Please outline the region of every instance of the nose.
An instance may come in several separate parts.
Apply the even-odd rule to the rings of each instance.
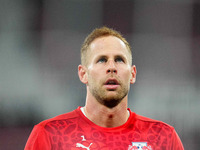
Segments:
[[[108,61],[107,72],[108,73],[117,73],[117,69],[115,63],[115,61],[114,63],[112,60]]]

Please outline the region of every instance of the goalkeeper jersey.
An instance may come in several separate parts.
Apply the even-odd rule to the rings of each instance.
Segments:
[[[129,109],[130,114],[129,118],[126,123],[120,126],[111,128],[107,128],[99,126],[90,121],[82,112],[80,109],[82,107],[78,107],[78,108],[71,112],[64,114],[58,116],[51,119],[46,120],[42,122],[37,125],[35,125],[25,146],[25,150],[182,150],[184,149],[180,139],[177,134],[173,127],[167,124],[160,121],[150,119],[136,114]]]

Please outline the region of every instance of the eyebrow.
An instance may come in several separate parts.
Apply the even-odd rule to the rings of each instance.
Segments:
[[[100,55],[96,57],[95,60],[96,61],[102,58],[107,58],[105,59],[109,58],[105,55]]]
[[[113,58],[124,58],[122,59],[126,60],[126,56],[125,58],[124,55],[117,55]]]
[[[124,55],[118,54],[119,55],[115,55],[114,58],[114,59],[118,58],[122,58],[125,62],[128,62],[128,57],[127,59]],[[101,58],[106,58],[107,60],[108,56],[104,55],[100,55],[96,57],[95,60],[97,60]]]

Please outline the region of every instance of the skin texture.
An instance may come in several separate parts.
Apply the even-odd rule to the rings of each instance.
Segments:
[[[87,54],[87,66],[79,65],[78,70],[79,77],[82,83],[86,84],[87,90],[86,103],[84,108],[86,115],[91,121],[100,126],[105,127],[114,127],[119,126],[123,124],[127,121],[128,117],[127,108],[128,93],[130,88],[130,84],[135,83],[136,77],[136,67],[131,65],[131,60],[130,53],[127,48],[125,44],[118,38],[113,36],[107,36],[103,37],[96,38],[90,45]]]

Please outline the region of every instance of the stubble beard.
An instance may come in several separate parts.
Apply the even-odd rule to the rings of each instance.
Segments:
[[[122,84],[120,84],[120,89],[114,90],[107,90],[100,86],[93,86],[91,87],[90,85],[89,89],[91,93],[96,99],[99,103],[109,108],[112,108],[116,106],[122,101],[125,96],[127,96],[129,89],[128,87]],[[112,94],[110,93],[113,92]]]

